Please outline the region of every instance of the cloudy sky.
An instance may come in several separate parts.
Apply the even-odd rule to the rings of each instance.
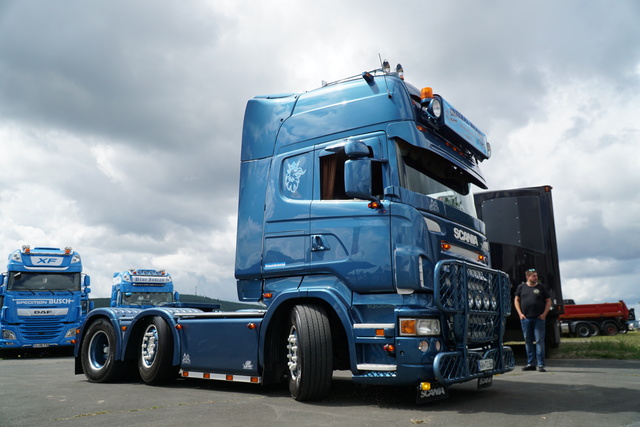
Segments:
[[[139,267],[167,268],[181,292],[232,300],[236,298],[233,273],[240,143],[245,102],[256,95],[313,90],[321,84],[378,67],[378,55],[404,66],[406,79],[417,86],[431,86],[487,133],[495,154],[482,165],[491,189],[553,185],[564,296],[580,303],[625,301],[640,308],[640,119],[640,3],[634,0],[542,0],[527,2],[487,0],[408,1],[402,8],[389,1],[221,0],[98,0],[0,1],[0,255],[23,246],[72,246],[82,254],[95,298],[109,295],[113,271]]]

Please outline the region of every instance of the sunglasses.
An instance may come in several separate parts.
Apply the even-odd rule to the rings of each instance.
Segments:
[[[529,272],[536,272],[536,270],[534,269],[530,269],[525,271]]]

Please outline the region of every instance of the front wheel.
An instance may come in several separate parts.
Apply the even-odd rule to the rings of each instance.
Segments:
[[[90,382],[95,382],[99,383],[108,382],[119,380],[123,377],[125,370],[125,365],[123,361],[116,360],[116,333],[114,328],[108,320],[104,319],[99,319],[90,325],[82,341],[81,352],[81,360],[83,371]]]
[[[148,384],[152,384],[164,382],[172,379],[176,377],[179,366],[172,366],[173,341],[173,337],[166,322],[159,316],[154,316],[145,324],[143,333],[140,344],[140,349],[138,357],[138,370],[143,381]]]
[[[287,362],[289,389],[292,397],[299,401],[318,400],[327,396],[330,389],[332,374],[332,344],[329,320],[325,311],[322,307],[312,304],[295,306],[291,312],[289,334],[287,341]]]

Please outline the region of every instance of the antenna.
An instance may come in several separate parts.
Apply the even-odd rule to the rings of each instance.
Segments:
[[[386,62],[386,67],[389,68],[388,63],[388,61],[383,61],[379,52],[379,59],[381,67],[382,72],[383,70],[383,75],[387,92],[388,98],[392,98],[392,95],[389,90],[386,78],[387,74],[387,72],[385,70],[385,64]]]

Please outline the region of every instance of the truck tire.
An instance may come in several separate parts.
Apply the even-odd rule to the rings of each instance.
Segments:
[[[592,328],[590,324],[585,322],[581,322],[575,325],[575,332],[576,336],[584,338],[590,337],[592,334]]]
[[[332,343],[329,319],[324,309],[319,306],[310,304],[296,306],[291,310],[289,334],[287,341],[287,365],[289,389],[291,396],[298,401],[318,400],[327,396],[329,392],[332,378]]]
[[[595,337],[600,335],[600,325],[596,322],[592,322],[590,323],[592,330],[591,337]]]
[[[173,346],[173,337],[165,320],[159,316],[155,316],[146,321],[143,327],[143,332],[140,343],[138,358],[138,368],[141,379],[148,384],[155,384],[165,382],[175,378],[179,370],[179,366],[172,366]]]
[[[100,383],[117,381],[123,378],[126,368],[125,362],[116,360],[116,332],[112,324],[107,319],[98,319],[89,326],[85,335],[82,341],[81,352],[81,362],[84,373],[90,382]]]
[[[602,332],[603,330],[603,335],[612,336],[618,334],[619,330],[616,324],[612,322],[607,322],[603,325]]]

